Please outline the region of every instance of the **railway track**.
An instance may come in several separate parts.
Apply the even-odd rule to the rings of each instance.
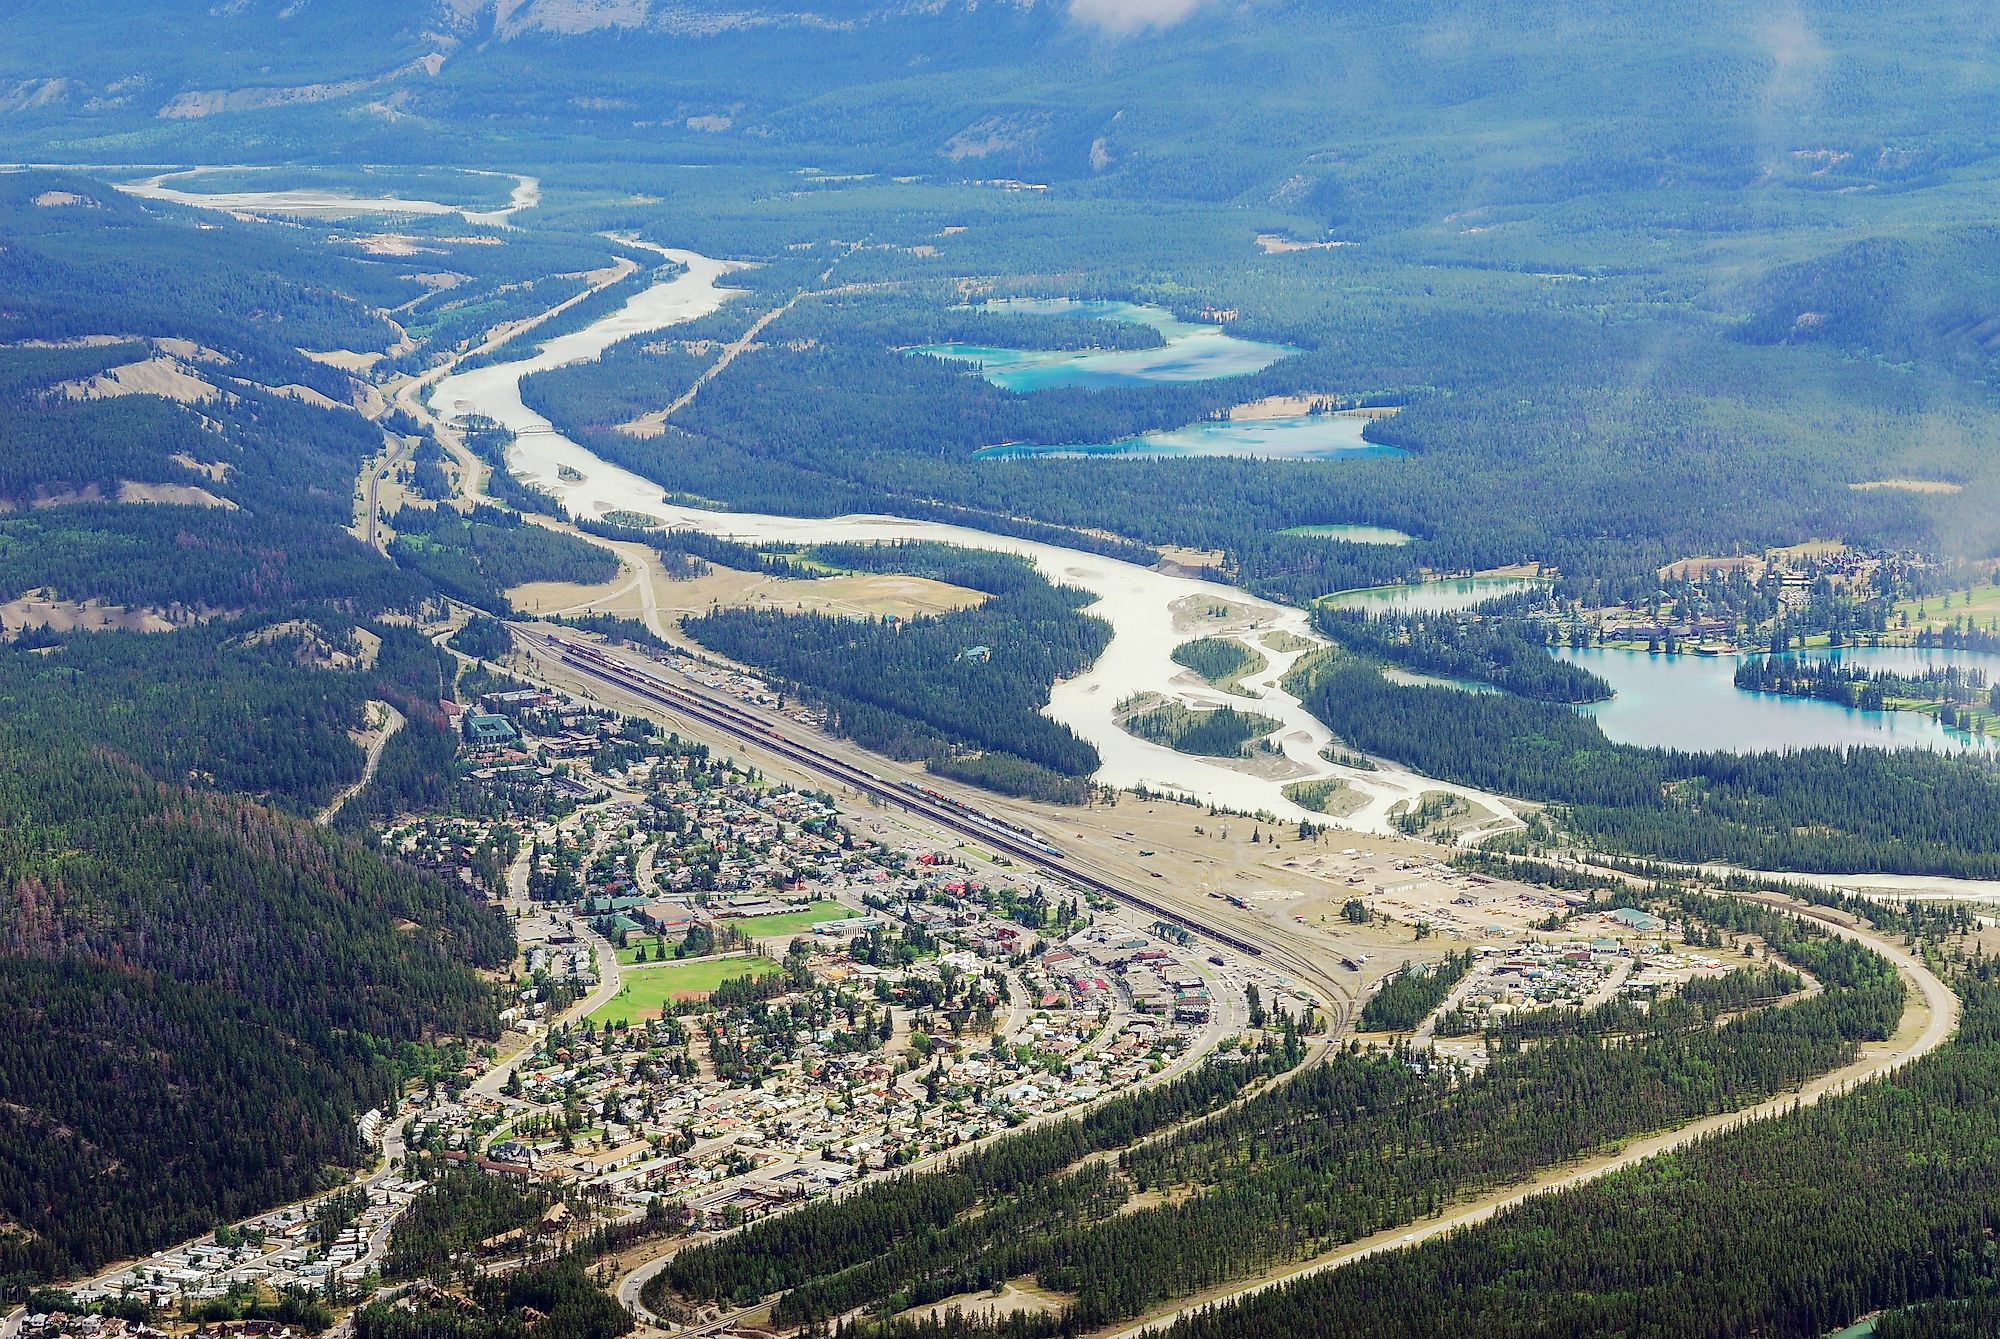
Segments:
[[[556,654],[567,667],[660,707],[746,741],[855,790],[891,803],[1083,890],[1111,898],[1193,934],[1290,971],[1317,988],[1332,1015],[1335,1032],[1348,1024],[1352,1006],[1346,992],[1319,968],[1280,943],[1259,944],[1229,930],[1202,923],[1182,909],[1151,898],[1081,865],[1057,848],[1032,834],[941,796],[879,776],[807,742],[790,737],[765,718],[732,703],[710,697],[609,656],[594,645],[548,634],[538,636],[515,628],[516,634]]]

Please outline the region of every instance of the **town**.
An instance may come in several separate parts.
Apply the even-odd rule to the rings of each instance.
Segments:
[[[1266,966],[1195,945],[1185,928],[1048,880],[959,841],[947,847],[886,808],[846,814],[832,796],[776,782],[704,745],[549,690],[501,685],[459,713],[464,779],[494,817],[411,817],[381,837],[408,860],[450,874],[513,920],[519,946],[501,1045],[362,1121],[357,1133],[383,1160],[368,1179],[318,1201],[276,1210],[92,1279],[69,1293],[79,1307],[133,1304],[192,1316],[221,1299],[268,1295],[363,1296],[378,1276],[393,1223],[432,1178],[466,1167],[588,1207],[597,1221],[631,1221],[664,1201],[680,1223],[718,1230],[1185,1071],[1210,1057],[1324,1029],[1312,995]],[[99,1317],[30,1316],[32,1328],[75,1335]]]

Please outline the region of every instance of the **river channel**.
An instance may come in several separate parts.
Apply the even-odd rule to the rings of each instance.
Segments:
[[[1394,770],[1367,772],[1335,766],[1319,755],[1334,742],[1326,729],[1277,683],[1304,651],[1276,652],[1260,644],[1264,634],[1279,630],[1318,646],[1304,611],[1271,603],[1228,586],[1165,573],[1100,555],[963,527],[887,516],[795,517],[699,509],[669,502],[659,484],[595,456],[521,401],[520,382],[531,373],[599,356],[616,341],[704,316],[739,294],[722,282],[738,265],[677,248],[652,248],[684,268],[597,323],[555,339],[533,356],[445,377],[430,395],[431,410],[449,422],[478,414],[514,433],[509,465],[523,481],[557,496],[574,516],[599,517],[618,510],[660,517],[666,525],[752,542],[875,542],[926,540],[1016,554],[1029,559],[1051,580],[1085,588],[1098,599],[1087,611],[1108,621],[1114,632],[1109,647],[1086,674],[1056,685],[1047,711],[1097,748],[1103,763],[1095,778],[1118,788],[1144,785],[1247,811],[1266,810],[1292,820],[1320,817],[1286,799],[1282,786],[1298,779],[1341,778],[1369,796],[1368,806],[1346,820],[1356,826],[1385,829],[1390,807],[1423,791],[1461,789]],[[1258,776],[1135,738],[1115,723],[1115,708],[1124,698],[1146,690],[1197,704],[1250,706],[1283,722],[1278,740],[1293,768],[1282,780]],[[1243,635],[1270,664],[1244,683],[1255,702],[1208,687],[1170,659],[1172,650],[1195,633],[1175,630],[1175,607],[1203,607],[1219,599],[1248,609],[1257,625]],[[1463,791],[1486,807],[1502,813],[1493,797]]]
[[[429,397],[434,412],[447,419],[484,414],[516,434],[509,464],[526,480],[559,496],[576,514],[597,516],[620,509],[659,515],[670,525],[753,541],[794,542],[928,540],[1025,555],[1050,579],[1080,586],[1098,597],[1089,609],[1114,629],[1110,647],[1088,673],[1055,687],[1048,712],[1098,748],[1103,762],[1096,779],[1119,787],[1146,784],[1244,810],[1266,809],[1290,819],[1317,818],[1284,798],[1281,784],[1137,739],[1115,725],[1114,705],[1135,692],[1151,691],[1201,704],[1249,706],[1284,722],[1278,736],[1300,779],[1340,778],[1368,797],[1367,805],[1342,821],[1345,826],[1385,831],[1391,806],[1427,791],[1450,791],[1504,813],[1498,798],[1389,767],[1375,772],[1336,767],[1319,756],[1332,737],[1276,682],[1303,652],[1274,653],[1260,641],[1267,632],[1285,631],[1319,647],[1303,611],[1270,603],[1229,586],[1171,575],[1098,555],[954,526],[882,516],[803,518],[694,509],[668,503],[659,485],[594,456],[521,403],[519,382],[534,371],[597,357],[620,339],[699,318],[740,295],[720,281],[740,264],[641,243],[685,268],[591,326],[551,340],[531,357],[444,377]],[[1192,634],[1175,628],[1175,609],[1220,599],[1250,610],[1258,625],[1239,636],[1271,662],[1266,670],[1242,681],[1255,700],[1220,693],[1171,661],[1170,651]],[[274,214],[467,213],[435,202],[344,198],[302,202],[299,192],[200,194],[169,191],[158,178],[121,189],[200,207]],[[1816,881],[1877,893],[2000,902],[2000,881],[1848,874],[1808,876]],[[1591,665],[1630,690],[1638,652],[1626,661]],[[518,178],[508,214],[539,202],[533,179]],[[1876,669],[1907,661],[1937,663],[1938,653],[1883,653]],[[1449,604],[1492,597],[1488,589],[1449,591]],[[1783,747],[1785,742],[1738,734],[1736,747]],[[1410,592],[1382,590],[1361,596],[1398,604]],[[1715,670],[1697,676],[1719,697]],[[1798,703],[1798,707],[1843,712],[1825,703]],[[1907,723],[1942,735],[1933,721]],[[1614,737],[1630,733],[1604,719]]]
[[[1282,787],[1288,781],[1339,777],[1368,797],[1367,805],[1343,820],[1348,826],[1387,831],[1389,809],[1428,790],[1459,792],[1499,814],[1507,812],[1496,798],[1388,768],[1375,772],[1339,767],[1319,756],[1333,743],[1330,733],[1276,682],[1305,651],[1273,652],[1258,642],[1268,631],[1287,631],[1310,646],[1321,645],[1303,611],[1277,605],[1223,585],[1177,576],[1098,555],[957,526],[882,516],[807,518],[697,509],[669,502],[659,484],[595,456],[524,404],[519,388],[526,375],[596,358],[622,339],[695,320],[743,294],[721,282],[742,264],[623,238],[679,264],[682,270],[631,298],[615,312],[581,329],[549,340],[530,356],[445,376],[429,391],[429,410],[448,424],[481,415],[513,433],[508,465],[522,480],[555,496],[577,517],[602,517],[615,510],[659,516],[667,526],[755,542],[882,542],[924,540],[1024,555],[1049,579],[1085,588],[1098,598],[1088,610],[1113,628],[1109,647],[1086,674],[1056,685],[1047,712],[1096,747],[1103,763],[1094,778],[1119,788],[1145,785],[1235,809],[1268,811],[1293,821],[1320,817],[1285,798]],[[1145,690],[1199,704],[1251,706],[1283,723],[1277,737],[1293,770],[1283,781],[1256,776],[1138,739],[1116,725],[1116,703]],[[1269,662],[1266,670],[1241,682],[1255,702],[1213,689],[1171,660],[1171,650],[1192,635],[1175,629],[1175,606],[1212,604],[1219,598],[1251,610],[1258,625],[1244,636]],[[361,197],[339,192],[181,192],[166,184],[183,173],[169,172],[119,187],[134,194],[228,212],[332,216],[465,213],[434,202]],[[523,177],[515,202],[523,209],[538,203],[537,184]],[[1266,363],[1290,350],[1272,349],[1257,354]]]

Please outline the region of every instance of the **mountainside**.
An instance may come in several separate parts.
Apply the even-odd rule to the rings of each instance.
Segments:
[[[355,843],[229,798],[197,795],[149,780],[129,764],[78,752],[30,753],[8,739],[0,808],[0,1196],[0,1273],[51,1275],[169,1241],[327,1184],[331,1168],[357,1165],[364,1155],[353,1124],[362,1111],[389,1100],[413,1042],[496,1032],[491,996],[469,966],[499,966],[509,954],[508,931],[455,887],[395,866]]]
[[[1832,0],[1775,8],[1758,0],[1620,7],[1582,0],[1543,5],[1261,1],[1257,3],[871,3],[837,0],[806,6],[678,0],[433,0],[425,5],[247,2],[215,7],[151,0],[106,11],[40,10],[13,18],[0,73],[0,139],[47,135],[86,152],[93,135],[138,135],[124,146],[237,139],[253,155],[346,153],[403,159],[396,133],[421,125],[482,156],[480,136],[556,141],[587,133],[704,158],[785,150],[873,170],[1105,181],[1118,193],[1294,205],[1326,226],[1361,233],[1438,208],[1521,208],[1615,190],[1672,207],[1664,193],[1779,183],[1804,192],[1909,190],[1988,156],[1980,111],[2000,76],[1974,53],[1994,37],[1991,9],[1961,0],[1907,0],[1894,6],[1895,43],[1881,43],[1882,7]]]
[[[355,736],[373,700],[397,704],[411,721],[393,745],[416,753],[450,737],[436,710],[445,671],[427,639],[379,616],[420,607],[437,588],[353,536],[355,480],[399,422],[364,378],[305,351],[345,350],[349,367],[388,355],[402,335],[385,313],[430,292],[401,266],[316,234],[256,227],[144,201],[74,176],[15,172],[0,179],[0,737],[0,1278],[60,1276],[325,1187],[367,1158],[354,1122],[436,1061],[438,1043],[498,1035],[495,995],[474,969],[503,967],[512,954],[508,927],[462,888],[302,821],[363,773]]]

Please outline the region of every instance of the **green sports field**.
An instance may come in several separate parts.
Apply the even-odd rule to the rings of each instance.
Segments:
[[[781,969],[769,959],[755,957],[707,958],[655,966],[645,965],[626,968],[619,995],[591,1015],[591,1020],[600,1026],[645,1021],[661,1016],[668,1003],[683,996],[710,992],[725,980],[751,975],[769,975]]]

